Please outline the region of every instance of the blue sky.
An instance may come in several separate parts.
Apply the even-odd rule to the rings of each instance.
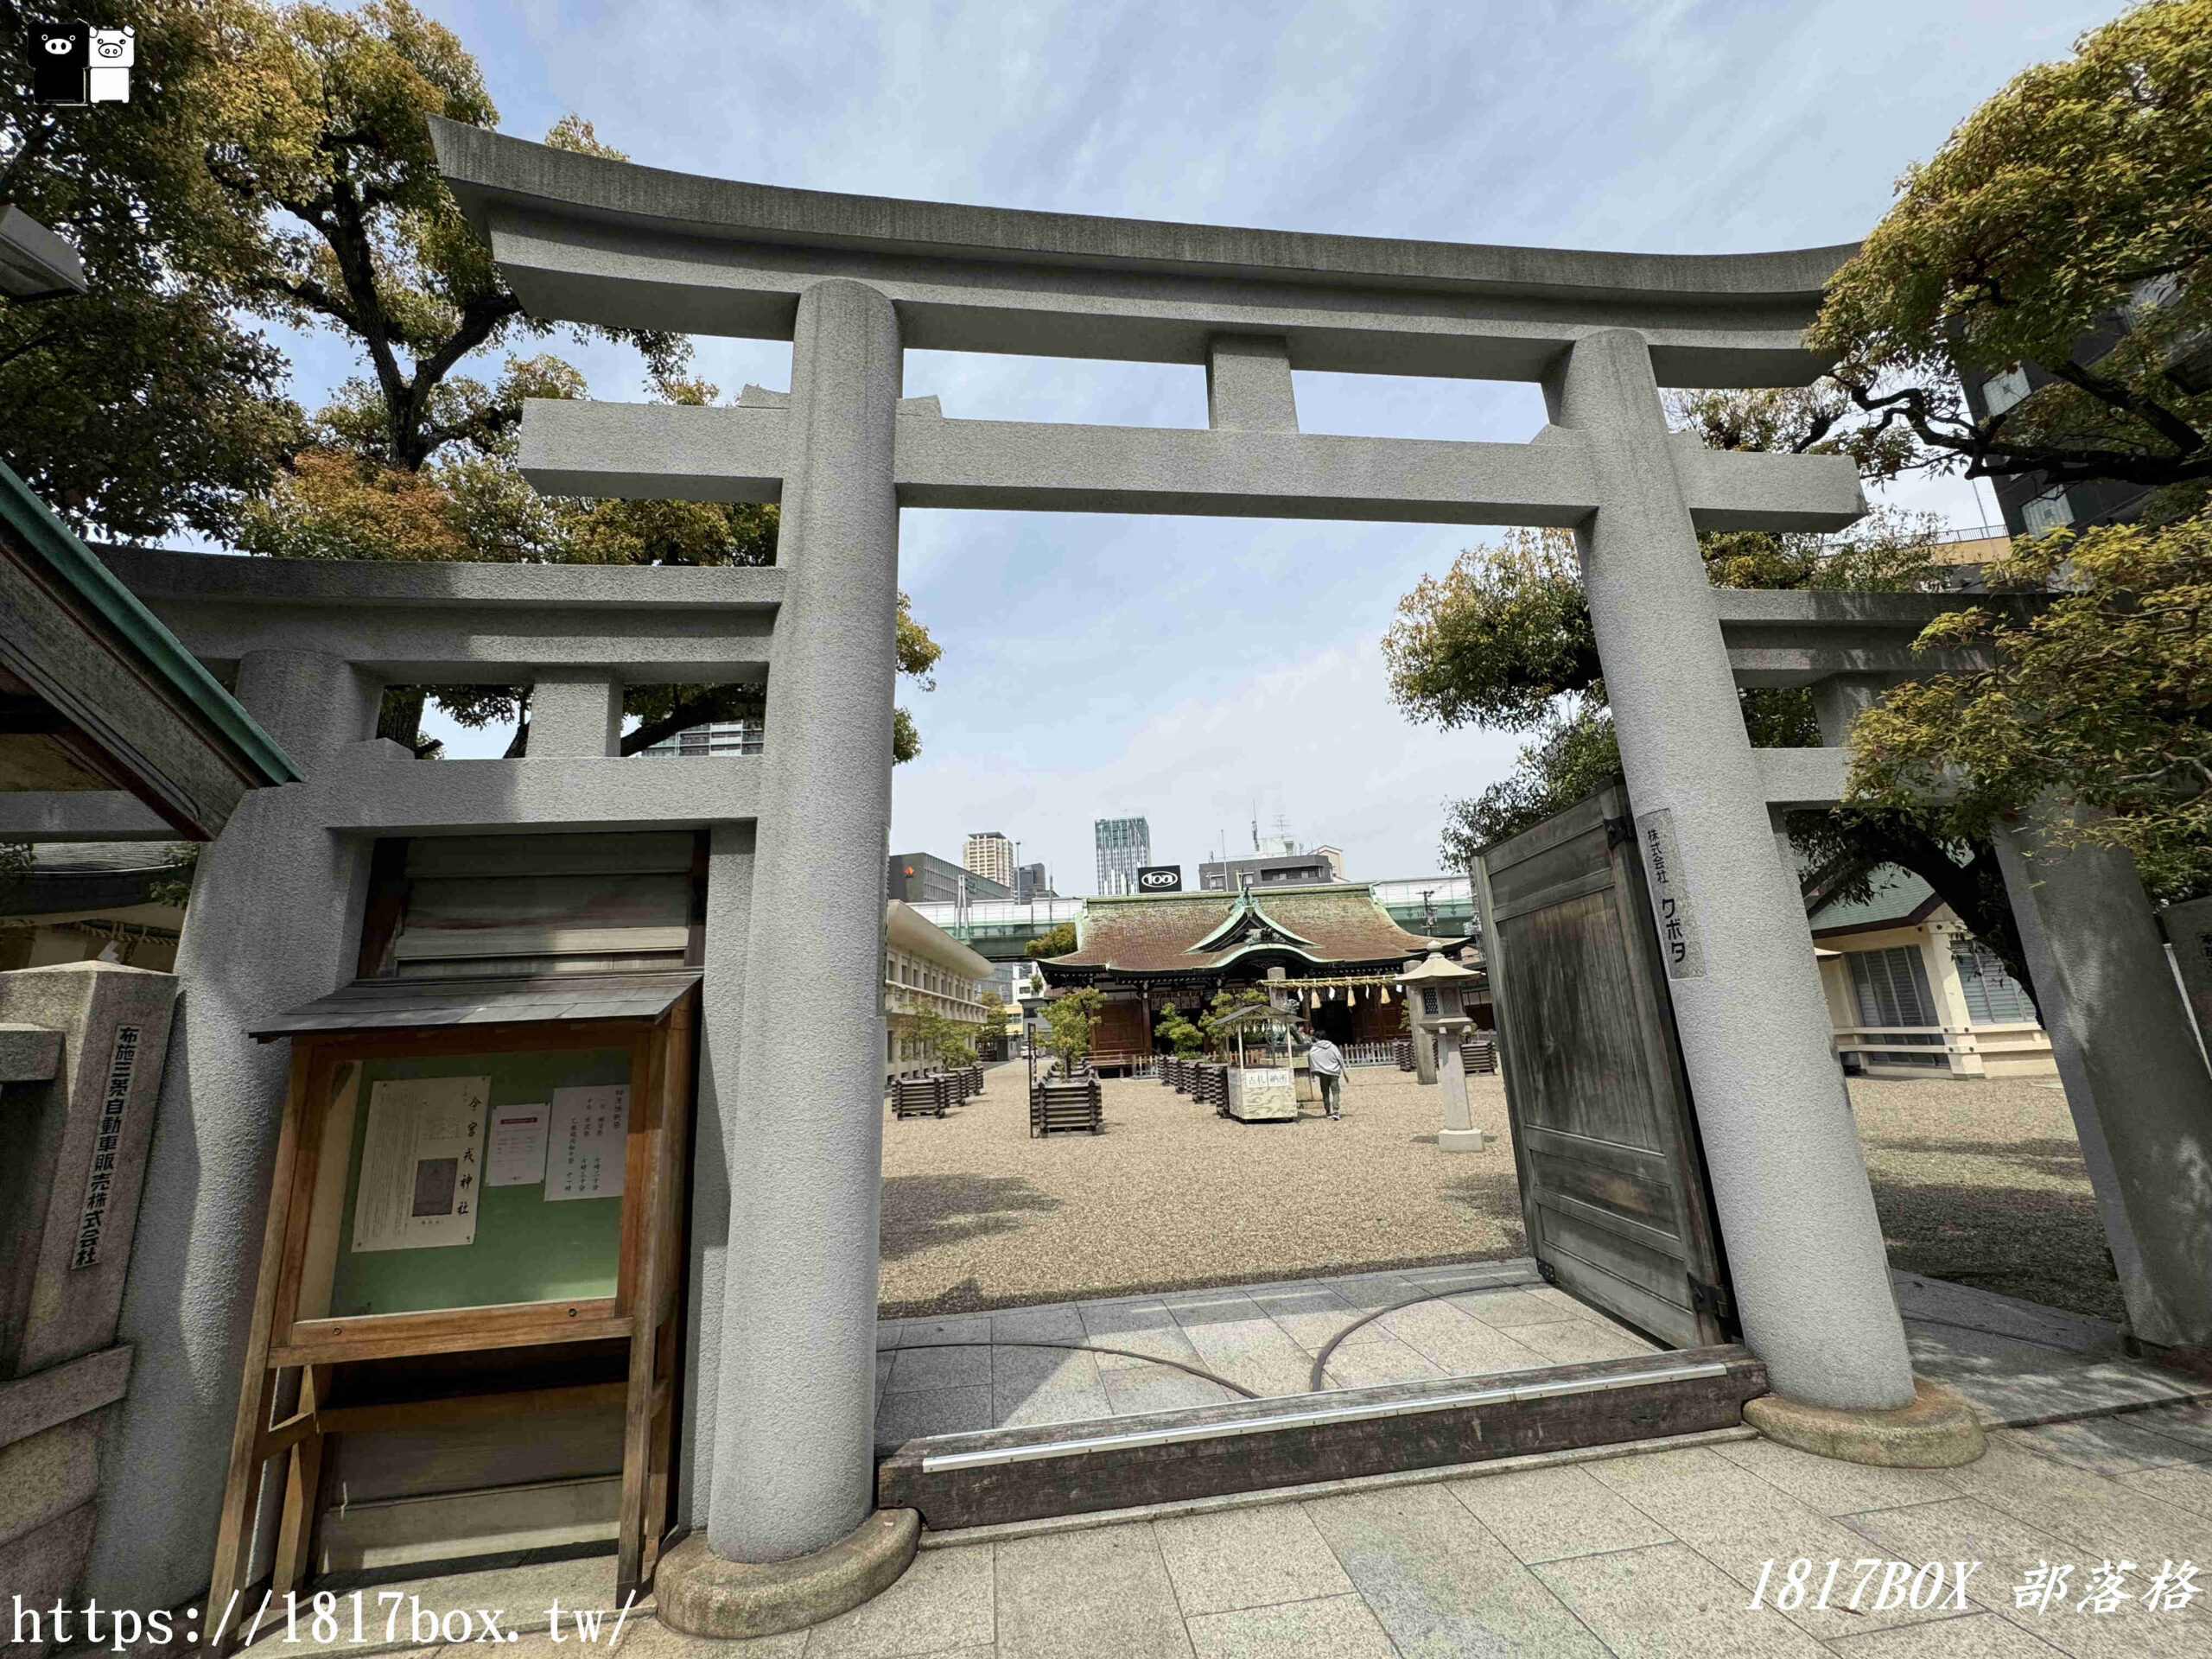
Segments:
[[[1344,5],[1053,3],[483,4],[426,0],[480,60],[506,131],[533,138],[571,110],[639,162],[779,185],[1082,213],[1448,240],[1663,251],[1737,251],[1831,244],[1857,238],[1885,211],[1896,177],[2021,67],[2054,56],[2118,7],[2011,0],[2009,3]],[[1094,817],[1146,814],[1157,861],[1188,864],[1282,817],[1303,841],[1341,845],[1357,880],[1433,872],[1443,800],[1475,792],[1511,767],[1512,737],[1412,728],[1389,703],[1377,645],[1402,593],[1482,535],[1466,529],[906,511],[901,581],[945,652],[934,693],[908,693],[925,750],[896,774],[893,846],[957,857],[966,831],[1001,829],[1071,893],[1089,891]],[[948,416],[1204,426],[1198,369],[909,353],[906,392],[940,395]],[[1533,386],[1300,374],[1297,396],[1306,429],[1386,435],[1524,440],[1542,420]],[[702,340],[698,366],[724,388],[788,385],[787,344]],[[634,355],[605,346],[572,353],[601,397],[640,395]],[[328,339],[294,343],[302,396],[311,401],[352,367]],[[1985,509],[1963,483],[1909,485],[1895,499],[1972,524]]]

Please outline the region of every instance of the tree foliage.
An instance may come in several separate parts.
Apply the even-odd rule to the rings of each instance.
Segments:
[[[1228,1039],[1223,1022],[1227,1016],[1244,1008],[1266,1003],[1268,1000],[1266,992],[1255,987],[1248,986],[1234,992],[1224,989],[1214,995],[1198,1021],[1208,1049],[1217,1052],[1225,1047]]]
[[[2056,779],[2086,811],[2053,826],[2060,840],[2120,846],[2133,855],[2152,891],[2177,899],[2212,888],[2212,513],[2168,525],[2116,524],[2019,541],[1997,575],[2020,587],[2064,588],[2023,613],[1986,605],[1944,615],[1923,632],[1923,645],[1980,646],[1992,657],[1986,669],[1936,675],[1897,689],[1854,723],[1854,794],[1869,802],[1967,834],[2035,811]]]
[[[1206,1033],[1172,1001],[1163,1006],[1154,1028],[1157,1037],[1168,1044],[1177,1056],[1189,1059],[1202,1052],[1207,1042]]]
[[[2055,484],[2109,479],[2158,488],[2160,516],[2185,517],[2212,480],[2212,0],[2153,0],[2080,37],[2072,58],[2027,69],[1962,122],[1933,157],[1904,174],[1895,205],[1833,280],[1811,343],[1839,361],[1838,378],[1862,409],[1918,440],[1930,465],[1974,476],[2044,475]],[[1954,363],[1980,375],[2027,370],[2036,387],[2018,402],[1976,419],[1955,384]]]
[[[225,73],[217,8],[203,0],[87,0],[0,14],[0,48],[18,68],[0,80],[0,196],[77,247],[91,291],[36,300],[0,300],[0,456],[78,529],[126,540],[160,537],[183,528],[220,537],[233,530],[240,503],[269,485],[300,435],[300,413],[286,395],[288,365],[281,352],[233,317],[223,272],[234,267],[251,228],[216,187],[200,158],[219,129]],[[23,67],[29,21],[67,21],[136,29],[137,62],[130,101],[80,107],[34,105]]]
[[[1090,1057],[1092,1034],[1100,1019],[1105,1001],[1103,994],[1089,986],[1066,989],[1046,1002],[1044,1012],[1047,1028],[1046,1047],[1061,1060],[1064,1070],[1071,1071]]]
[[[666,332],[551,324],[527,315],[448,190],[435,161],[429,115],[489,128],[499,119],[476,61],[451,32],[402,0],[372,0],[351,11],[315,3],[275,7],[258,0],[210,0],[217,73],[203,169],[232,235],[211,266],[238,303],[272,321],[338,333],[360,353],[366,372],[343,384],[306,429],[284,474],[245,507],[236,539],[244,550],[280,557],[740,566],[772,563],[779,522],[774,505],[678,501],[548,499],[537,494],[518,469],[518,431],[527,400],[583,397],[583,375],[542,346],[553,334],[625,342],[639,351],[653,397],[675,404],[711,404],[719,389],[689,375],[690,342]],[[688,727],[760,715],[760,686],[629,687],[625,711],[640,722],[622,744],[632,753]],[[510,754],[527,753],[526,688],[435,687],[427,693],[465,728],[513,722]],[[900,671],[927,687],[939,651],[901,596],[895,651]],[[379,731],[416,747],[424,688],[393,687]],[[553,147],[624,160],[573,114],[545,135]],[[894,760],[912,760],[920,746],[911,716],[895,711]],[[470,371],[497,357],[488,378]]]
[[[1025,954],[1033,959],[1043,959],[1068,954],[1077,949],[1078,942],[1076,925],[1071,921],[1065,921],[1056,925],[1025,945]]]
[[[976,1056],[977,1028],[973,1022],[958,1021],[931,1009],[925,1009],[910,1017],[909,1033],[939,1065],[956,1069],[973,1063]]]

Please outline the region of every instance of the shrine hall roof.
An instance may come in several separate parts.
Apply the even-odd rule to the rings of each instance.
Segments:
[[[1255,950],[1281,951],[1319,964],[1395,963],[1460,941],[1414,935],[1402,929],[1376,900],[1367,883],[1315,884],[1247,891],[1090,898],[1077,921],[1078,949],[1046,962],[1046,968],[1085,969],[1107,974],[1157,975],[1211,971]]]

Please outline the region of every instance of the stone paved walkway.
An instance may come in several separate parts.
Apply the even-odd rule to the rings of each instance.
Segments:
[[[2212,1651],[2212,1581],[2185,1608],[2152,1611],[2143,1600],[2162,1566],[2188,1562],[2212,1580],[2212,1385],[2126,1361],[2103,1322],[1903,1274],[1894,1275],[1918,1368],[1965,1392],[1995,1429],[1983,1460],[1954,1471],[1886,1471],[1815,1459],[1736,1429],[1692,1439],[1213,1500],[1141,1516],[1086,1516],[932,1536],[899,1583],[872,1603],[813,1630],[742,1644],[700,1641],[662,1627],[647,1603],[580,1637],[573,1610],[608,1606],[613,1563],[606,1557],[520,1565],[386,1586],[435,1611],[501,1607],[511,1659],[1439,1659],[1465,1655],[1535,1659],[2202,1659]],[[1304,1286],[1211,1294],[1240,1316],[1211,1321],[1164,1298],[1081,1306],[1077,1313],[1159,1303],[1170,1316],[1115,1332],[1116,1346],[1154,1341],[1224,1363],[1274,1349],[1261,1324],[1299,1346]],[[278,1632],[256,1646],[288,1656],[380,1651],[476,1659],[483,1646],[285,1643]],[[1944,1565],[1944,1588],[1878,1605],[1889,1562]],[[1827,1607],[1772,1605],[1801,1558],[1816,1593],[1832,1560],[1841,1563]],[[2046,1609],[2018,1605],[2015,1586],[2053,1565],[2069,1568],[2065,1593]],[[1353,1310],[1386,1300],[1382,1274],[1331,1282],[1330,1294]],[[2122,1567],[2125,1599],[2104,1613],[2082,1606],[2101,1568]],[[1464,1313],[1468,1298],[1554,1295],[1540,1286],[1475,1284],[1436,1305]],[[1516,1324],[1473,1321],[1524,1346],[1531,1332],[1563,1332],[1560,1319]],[[1251,1326],[1246,1347],[1204,1345],[1208,1326]],[[1379,1335],[1414,1352],[1444,1339],[1427,1327]],[[1257,1321],[1233,1302],[1290,1297]],[[1148,1368],[1097,1371],[1110,1406],[1116,1379]],[[1977,1562],[1959,1605],[1955,1562]],[[557,1646],[545,1610],[557,1599],[564,1614]],[[1484,1276],[1516,1274],[1524,1263],[1481,1266]]]
[[[1980,1464],[1944,1471],[1878,1470],[1827,1461],[1751,1438],[1023,1536],[933,1542],[893,1588],[865,1606],[810,1630],[740,1644],[689,1638],[633,1611],[618,1646],[624,1659],[1437,1659],[1465,1654],[1532,1659],[2202,1659],[2212,1648],[2205,1596],[2180,1611],[2148,1611],[2140,1599],[2163,1563],[2187,1560],[2212,1570],[2212,1411],[2182,1403],[2049,1427],[1999,1431]],[[597,1602],[578,1585],[595,1562],[403,1586],[433,1607],[523,1606],[557,1581],[575,1586],[563,1609]],[[1866,1562],[1979,1562],[1959,1607],[1950,1578],[1934,1605],[1878,1608],[1878,1575],[1853,1612],[1844,1606]],[[1773,1592],[1795,1559],[1843,1564],[1827,1608],[1774,1609]],[[591,1643],[565,1620],[557,1648],[540,1614],[534,1632],[499,1649],[515,1659],[575,1659],[613,1648],[611,1616]],[[2014,1586],[2045,1564],[2071,1565],[2069,1595],[2046,1612],[2016,1606]],[[2117,1611],[2082,1611],[2079,1599],[2104,1561],[2133,1563]],[[486,1649],[459,1643],[419,1654],[467,1659]],[[1766,1560],[1777,1560],[1765,1604],[1751,1605]]]
[[[930,1346],[939,1344],[1072,1343],[1122,1349],[1224,1376],[1262,1397],[1308,1392],[1314,1357],[1338,1333],[1351,1330],[1324,1374],[1328,1388],[1366,1387],[1427,1376],[1472,1376],[1656,1352],[1654,1346],[1539,1280],[1531,1260],[1051,1305],[983,1314],[883,1322],[879,1332],[877,1443],[886,1449],[918,1437],[1209,1405],[1236,1398],[1230,1390],[1171,1366],[1133,1357],[1020,1346]],[[1360,1325],[1363,1315],[1435,1292],[1451,1293]]]

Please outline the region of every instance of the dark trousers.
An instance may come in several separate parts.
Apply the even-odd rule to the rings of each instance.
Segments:
[[[1317,1071],[1315,1075],[1320,1089],[1323,1104],[1327,1114],[1333,1116],[1340,1113],[1342,1075]]]

